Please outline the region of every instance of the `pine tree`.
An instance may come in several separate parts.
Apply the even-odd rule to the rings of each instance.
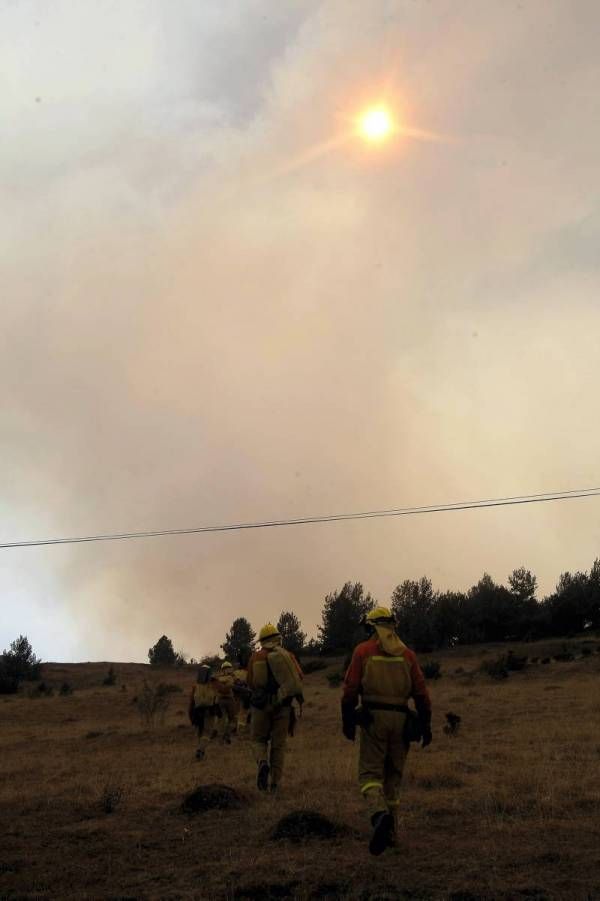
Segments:
[[[277,627],[282,637],[283,644],[286,649],[298,656],[302,653],[306,640],[306,634],[301,631],[301,624],[297,616],[292,611],[282,612],[277,623]]]
[[[484,573],[479,582],[470,589],[467,595],[466,608],[467,615],[472,632],[466,639],[473,641],[504,641],[514,636],[514,631],[518,629],[515,599],[509,590],[505,586],[496,584],[488,573]]]
[[[5,650],[0,657],[0,694],[15,693],[18,689],[19,683],[24,680],[35,680],[40,677],[41,667],[41,662],[34,653],[31,645],[26,636],[21,635],[12,642],[9,650]]]
[[[392,595],[391,608],[397,623],[399,633],[406,642],[417,650],[429,652],[438,644],[438,637],[436,633],[436,623],[435,608],[437,597],[431,582],[426,576],[417,581],[407,580],[397,586]]]
[[[589,616],[592,627],[596,629],[600,628],[600,558],[596,558],[592,566],[588,579],[589,605]]]
[[[363,637],[360,626],[361,621],[366,613],[374,607],[374,601],[368,592],[365,596],[362,583],[353,583],[347,582],[340,591],[336,591],[326,596],[322,613],[322,625],[318,627],[319,641],[325,653],[348,651]]]
[[[238,662],[242,663],[249,658],[256,638],[256,635],[248,620],[242,617],[235,619],[221,646],[227,658],[232,662]]]
[[[150,650],[149,648],[148,655],[150,664],[154,666],[174,666],[177,660],[177,656],[174,650],[172,641],[164,634]]]
[[[41,666],[41,661],[37,658],[29,641],[26,636],[21,635],[12,642],[8,651],[4,651],[3,657],[6,665],[12,674],[19,680],[33,680],[39,677]]]

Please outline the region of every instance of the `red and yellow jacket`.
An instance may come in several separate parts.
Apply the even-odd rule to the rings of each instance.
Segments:
[[[391,655],[386,653],[377,637],[373,637],[355,647],[352,659],[345,676],[343,691],[343,701],[357,705],[360,697],[367,705],[369,701],[403,705],[411,696],[414,700],[417,711],[426,713],[431,711],[431,700],[426,686],[425,679],[414,652],[404,646],[401,655]]]

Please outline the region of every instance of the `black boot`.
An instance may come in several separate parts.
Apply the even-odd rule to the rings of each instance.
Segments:
[[[394,830],[394,819],[393,815],[386,811],[381,811],[372,815],[371,822],[373,826],[373,830],[369,845],[369,850],[372,855],[379,856],[391,843]]]

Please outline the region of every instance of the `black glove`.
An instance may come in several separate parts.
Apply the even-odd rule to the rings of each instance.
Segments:
[[[344,736],[349,740],[354,742],[356,734],[355,709],[354,704],[350,701],[346,700],[342,700],[341,704],[342,720],[342,729]]]
[[[356,708],[354,715],[354,720],[355,724],[366,730],[370,726],[373,721],[373,715],[366,707],[361,706]]]
[[[419,711],[419,717],[422,733],[422,741],[421,746],[424,748],[431,744],[432,740],[431,721],[431,711]]]

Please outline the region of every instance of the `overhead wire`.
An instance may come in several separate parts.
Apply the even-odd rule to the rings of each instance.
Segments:
[[[600,487],[584,489],[574,489],[565,491],[456,502],[432,505],[392,508],[366,511],[237,523],[181,528],[90,535],[4,542],[0,544],[0,549],[4,549],[74,544],[93,542],[125,540],[170,536],[236,531],[356,520],[417,515],[496,507],[539,503],[595,496],[600,495]]]

